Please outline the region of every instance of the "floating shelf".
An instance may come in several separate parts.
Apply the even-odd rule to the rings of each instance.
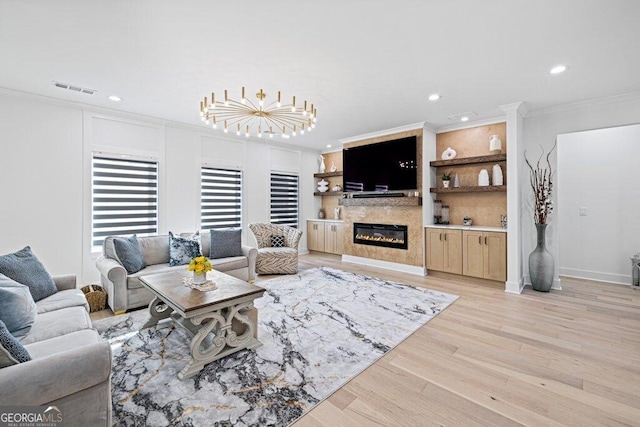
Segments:
[[[324,192],[314,192],[314,196],[340,196],[344,193],[341,191],[328,191]]]
[[[431,167],[437,167],[448,166],[463,165],[485,163],[489,163],[505,161],[507,160],[507,154],[495,154],[491,155],[473,157],[461,158],[457,158],[450,160],[443,160],[431,161],[430,164]]]
[[[422,205],[422,197],[379,197],[377,198],[345,198],[339,199],[338,204],[344,206],[418,206]]]
[[[314,177],[317,178],[324,178],[342,176],[344,172],[340,171],[336,171],[336,172],[314,173]]]
[[[506,185],[498,186],[492,186],[469,186],[446,188],[430,188],[430,193],[458,193],[481,192],[506,192]]]

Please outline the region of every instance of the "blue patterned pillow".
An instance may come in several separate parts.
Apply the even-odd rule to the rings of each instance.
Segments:
[[[210,250],[210,258],[214,259],[243,256],[241,238],[242,229],[238,228],[236,229],[214,229],[210,230],[211,243]]]
[[[0,273],[21,284],[28,286],[34,300],[37,301],[57,293],[57,288],[52,278],[46,270],[43,265],[27,245],[25,248],[12,254],[8,254],[0,257]]]
[[[175,266],[189,264],[192,258],[196,257],[201,255],[201,251],[199,235],[193,239],[177,236],[176,236],[171,232],[169,232],[169,243],[170,257],[169,266]]]
[[[114,238],[113,242],[116,254],[120,262],[129,274],[133,274],[141,270],[146,267],[146,264],[136,235],[135,234],[129,238]]]
[[[0,273],[0,320],[4,322],[9,332],[17,338],[21,338],[27,334],[33,325],[35,321],[37,313],[37,306],[27,286],[18,283],[4,275]]]
[[[20,363],[26,362],[31,360],[31,356],[18,340],[9,332],[5,324],[0,319],[0,368]]]

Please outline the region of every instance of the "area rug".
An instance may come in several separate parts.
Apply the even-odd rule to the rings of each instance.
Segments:
[[[93,323],[105,339],[111,341],[113,354],[112,389],[114,425],[146,426],[178,425],[201,426],[226,425],[251,426],[287,426],[361,372],[456,300],[457,296],[328,268],[322,267],[258,283],[267,292],[254,302],[259,311],[258,336],[263,345],[252,351],[244,350],[209,364],[191,379],[179,380],[176,375],[188,361],[190,339],[185,332],[170,321],[165,321],[152,328],[140,329],[150,315],[145,309]]]

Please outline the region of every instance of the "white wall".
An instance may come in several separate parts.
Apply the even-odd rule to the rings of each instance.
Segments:
[[[562,275],[621,283],[630,284],[630,256],[640,251],[640,222],[637,217],[640,210],[640,169],[637,164],[640,159],[640,124],[604,129],[558,135],[558,177],[557,181],[558,197],[559,253],[559,270]],[[580,215],[580,208],[585,208],[586,216]]]
[[[635,124],[640,122],[640,96],[632,95],[593,101],[545,112],[535,112],[526,116],[524,120],[524,147],[531,158],[540,152],[540,145],[547,151],[551,149],[558,135],[567,133]],[[528,169],[523,169],[522,173],[527,175],[521,185],[523,222],[522,226],[523,234],[523,264],[525,268],[525,280],[529,285],[528,272],[528,256],[535,246],[536,236],[532,210],[532,193],[528,179]],[[547,231],[547,244],[556,261],[554,287],[560,287],[559,272],[560,247],[559,243],[560,235],[557,212],[551,219]],[[553,170],[558,170],[563,167],[562,163],[557,163],[557,151],[551,158]],[[558,205],[558,192],[554,191],[553,198],[556,208]],[[620,178],[624,180],[627,176],[625,170],[619,170]],[[600,149],[599,154],[604,158],[607,153],[606,149]],[[608,229],[613,225],[604,222],[601,227]],[[637,237],[627,236],[637,241]]]
[[[295,173],[300,176],[300,222],[314,215],[318,203],[313,196],[314,186],[312,173],[319,151],[279,144],[270,141],[226,139],[216,131],[166,123],[160,120],[103,110],[2,90],[0,94],[0,180],[3,184],[2,199],[0,203],[0,254],[13,252],[27,245],[31,247],[52,274],[74,273],[79,276],[80,284],[95,283],[100,279],[94,265],[98,253],[91,253],[91,155],[96,151],[157,159],[159,163],[159,230],[160,234],[197,230],[200,225],[200,165],[204,163],[214,166],[240,167],[244,177],[243,223],[269,221],[269,172],[273,170]],[[243,230],[243,242],[254,245],[254,240],[249,230]],[[300,249],[306,252],[306,235],[301,242]]]

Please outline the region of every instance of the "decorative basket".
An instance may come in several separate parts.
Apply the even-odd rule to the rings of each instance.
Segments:
[[[100,311],[105,309],[107,296],[106,292],[101,286],[95,285],[88,285],[81,288],[82,291],[85,295],[90,307],[90,312]]]

